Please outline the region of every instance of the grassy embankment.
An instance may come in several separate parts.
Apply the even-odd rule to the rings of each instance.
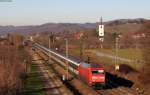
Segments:
[[[44,85],[42,80],[40,76],[42,75],[38,72],[39,70],[36,64],[32,63],[34,64],[31,64],[31,70],[28,74],[28,77],[25,83],[25,88],[26,92],[25,90],[25,95],[46,95],[44,90],[43,89]]]
[[[142,60],[142,53],[139,49],[135,49],[131,48],[129,49],[119,49],[118,52],[118,56],[124,58],[129,59],[134,61],[130,62],[126,62],[118,60],[117,63],[120,64],[127,64],[137,70],[139,70],[142,64],[139,63],[141,63],[140,60]],[[87,58],[87,56],[91,56],[89,57],[93,60],[97,60],[95,61],[106,63],[115,64],[115,60],[108,57],[103,57],[105,56],[101,57],[96,55],[96,52],[101,52],[115,56],[115,49],[90,49],[86,50],[83,51],[85,51],[84,56],[84,58]],[[68,52],[71,52],[71,55],[75,56],[79,56],[80,55],[80,51],[77,49],[73,49]]]

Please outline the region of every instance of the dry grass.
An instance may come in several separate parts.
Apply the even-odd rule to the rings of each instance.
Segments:
[[[0,46],[0,94],[3,95],[15,95],[20,92],[23,88],[23,80],[25,73],[25,64],[23,64],[23,60],[25,56],[23,55],[25,54],[23,50],[19,50],[14,46],[9,45],[5,46]]]

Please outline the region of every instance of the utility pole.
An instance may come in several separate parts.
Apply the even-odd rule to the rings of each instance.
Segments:
[[[84,44],[83,38],[82,40],[81,38],[80,45],[80,58],[82,62],[83,60],[84,50],[83,52],[84,48],[83,50]]]
[[[115,39],[115,69],[118,70],[119,70],[118,61],[118,46],[119,38],[117,36]]]
[[[104,36],[104,27],[102,18],[101,16],[100,22],[98,26],[99,30],[98,29],[99,33],[100,46],[101,50],[103,48]]]
[[[138,50],[138,40],[139,40],[136,36],[135,38],[136,50]]]
[[[27,62],[24,58],[24,62],[23,62],[25,65],[25,71],[27,74]]]
[[[87,63],[90,64],[90,57],[88,55]]]
[[[68,81],[69,77],[69,64],[67,60],[66,63],[66,67],[67,65],[66,70],[66,78]],[[66,56],[68,59],[68,39],[66,37],[65,41],[66,45]]]
[[[50,40],[51,35],[49,33],[48,39],[49,37],[49,44],[48,44],[50,51],[51,49],[51,38]],[[51,54],[49,52],[49,60],[50,62],[50,58]]]

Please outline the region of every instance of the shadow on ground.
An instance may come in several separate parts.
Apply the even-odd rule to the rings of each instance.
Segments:
[[[114,75],[108,72],[106,72],[106,80],[107,78],[106,85],[106,89],[110,89],[120,87],[129,87],[129,88],[133,86],[134,83],[130,80],[120,77],[119,77],[116,75]]]

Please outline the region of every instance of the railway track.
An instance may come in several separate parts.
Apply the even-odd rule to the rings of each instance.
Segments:
[[[36,54],[32,55],[34,56],[33,59],[38,61],[34,62],[38,65],[39,69],[43,76],[42,78],[44,82],[44,88],[43,88],[46,92],[47,95],[73,95],[73,94],[68,88],[67,90],[67,86],[66,88],[58,77],[54,72],[52,69],[49,69],[51,68],[44,65],[45,63],[45,61],[43,60],[37,60],[40,59],[40,57]]]
[[[69,86],[69,88],[73,93],[75,95],[87,95],[88,92],[88,95],[99,95],[97,92],[90,87],[89,86],[85,86],[85,84],[83,82],[79,81],[77,80],[79,79],[74,78],[73,79],[74,75],[73,76],[71,72],[69,75],[69,80],[67,81],[63,81],[66,86]],[[55,67],[50,69],[53,69],[59,76],[60,77],[61,77],[63,73],[63,76],[65,72],[66,73],[65,69],[64,71],[64,68],[61,67],[59,63],[59,65],[57,64],[53,64],[54,63],[58,63],[56,62],[51,60],[51,62],[48,62],[48,57],[49,56],[45,55],[46,54],[40,51],[37,51],[37,52],[40,56],[46,60],[47,60],[47,64],[45,64],[49,67],[50,66]],[[52,65],[51,63],[52,62]]]
[[[110,87],[109,89],[103,89],[103,90],[96,90],[96,92],[98,92],[100,95],[140,95],[140,94],[138,94],[136,91],[130,88],[127,88],[127,87],[118,87],[118,84],[115,83],[109,80],[109,84],[107,84],[109,88]],[[72,62],[74,64],[75,63],[76,64],[76,62],[72,61],[69,59],[70,62]],[[49,51],[47,51],[48,53]],[[61,58],[62,56],[60,56]],[[47,49],[46,49],[47,50]],[[49,56],[49,55],[48,55]],[[59,56],[58,57],[59,57]],[[68,60],[68,59],[67,60]]]
[[[110,89],[104,90],[97,90],[95,91],[101,95],[138,95],[140,95],[136,93],[136,94],[135,93],[134,91],[129,88],[125,87],[120,87],[116,88],[117,85],[118,87],[118,84],[111,82],[110,81],[108,85]]]

